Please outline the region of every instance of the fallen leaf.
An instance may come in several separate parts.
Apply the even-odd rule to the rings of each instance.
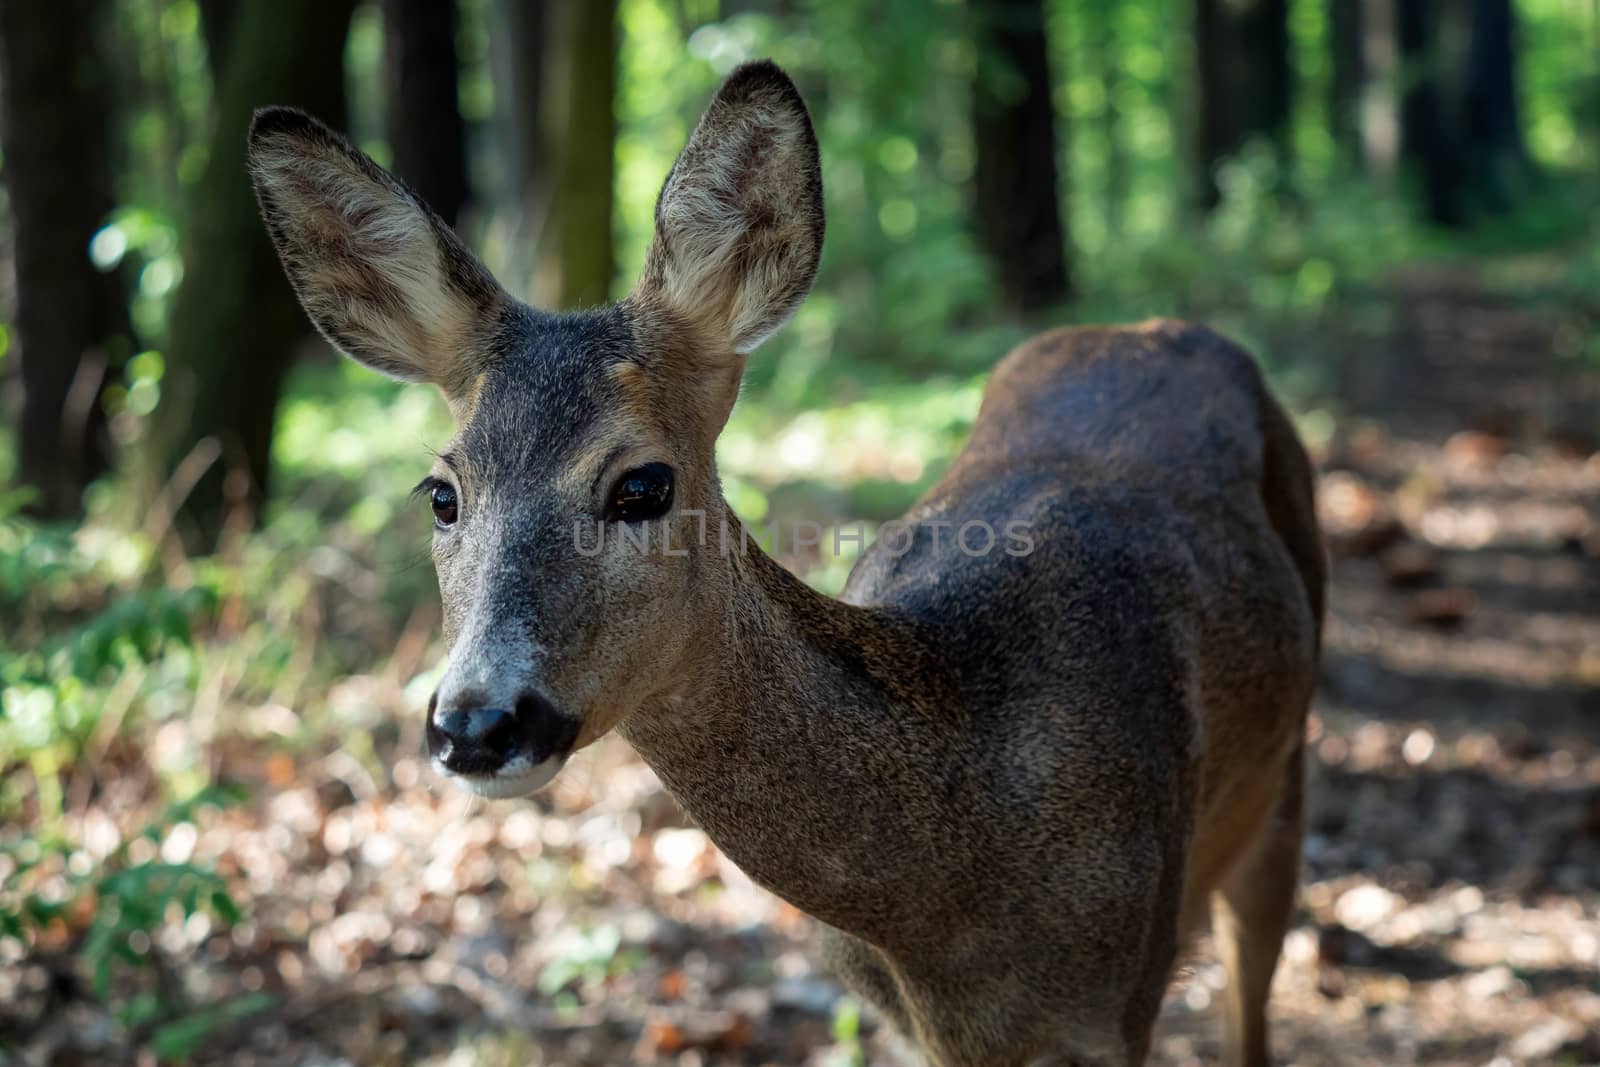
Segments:
[[[1383,553],[1382,562],[1388,583],[1397,588],[1411,587],[1428,584],[1439,576],[1439,561],[1437,553],[1426,547],[1414,542],[1400,542]]]
[[[1444,629],[1456,627],[1462,624],[1472,612],[1475,606],[1475,599],[1469,590],[1457,588],[1446,588],[1419,592],[1411,597],[1407,604],[1407,617],[1414,623]]]
[[[1470,430],[1454,434],[1445,442],[1445,453],[1451,460],[1472,466],[1490,466],[1504,457],[1509,450],[1509,441],[1499,434]]]

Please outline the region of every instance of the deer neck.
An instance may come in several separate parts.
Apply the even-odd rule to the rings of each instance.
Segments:
[[[857,607],[820,595],[754,547],[729,556],[732,575],[724,610],[709,632],[708,647],[678,688],[629,717],[621,731],[718,847],[759,884],[834,926],[868,938],[886,919],[884,889],[898,877],[884,855],[884,840],[902,842],[904,858],[927,833],[927,806],[943,773],[937,763],[918,763],[918,752],[951,752],[939,737],[941,693],[949,692],[926,637],[915,625],[879,609]]]

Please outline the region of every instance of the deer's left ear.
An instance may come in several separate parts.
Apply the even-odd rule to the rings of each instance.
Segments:
[[[822,183],[816,138],[804,103],[790,78],[770,60],[741,65],[722,84],[667,178],[657,204],[655,236],[634,299],[659,303],[698,326],[705,337],[735,353],[748,353],[786,321],[811,289],[820,256],[824,231]]]
[[[336,346],[355,359],[395,378],[437,384],[453,402],[469,394],[477,377],[493,357],[507,317],[518,306],[452,232],[410,190],[337,133],[309,116],[286,107],[258,110],[250,129],[249,166],[262,214],[294,290],[313,323]]]

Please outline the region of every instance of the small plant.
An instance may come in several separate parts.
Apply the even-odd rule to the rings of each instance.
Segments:
[[[552,998],[559,1011],[575,1010],[579,1005],[574,986],[598,987],[614,976],[628,972],[638,966],[642,954],[636,949],[622,949],[620,930],[613,924],[605,924],[577,932],[563,940],[560,952],[541,969],[537,984],[539,991]]]
[[[861,1011],[859,1002],[847,995],[839,999],[835,1006],[830,1033],[836,1046],[827,1062],[828,1067],[865,1067],[866,1061],[861,1042]]]
[[[84,869],[69,843],[28,838],[0,847],[0,938],[13,938],[30,946],[45,937],[80,937],[77,954],[88,975],[89,987],[126,1028],[147,1033],[150,1047],[162,1061],[185,1061],[205,1038],[225,1024],[266,1008],[272,998],[260,993],[219,1004],[192,1005],[162,981],[155,939],[163,927],[204,912],[226,929],[243,917],[220,874],[199,864],[132,859],[126,842],[99,863]],[[241,798],[233,791],[211,788],[171,808],[138,836],[152,843],[161,841],[172,826],[190,819],[200,808],[231,804]],[[114,979],[126,968],[158,980],[137,982],[138,993],[121,994]]]

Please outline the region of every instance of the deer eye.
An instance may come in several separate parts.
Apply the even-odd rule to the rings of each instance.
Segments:
[[[459,513],[458,497],[455,490],[447,484],[437,483],[431,488],[429,496],[435,521],[441,527],[449,527],[456,523]]]
[[[664,463],[652,463],[631,470],[622,475],[614,486],[606,510],[607,518],[616,521],[634,523],[659,518],[670,509],[673,497],[673,471]]]

